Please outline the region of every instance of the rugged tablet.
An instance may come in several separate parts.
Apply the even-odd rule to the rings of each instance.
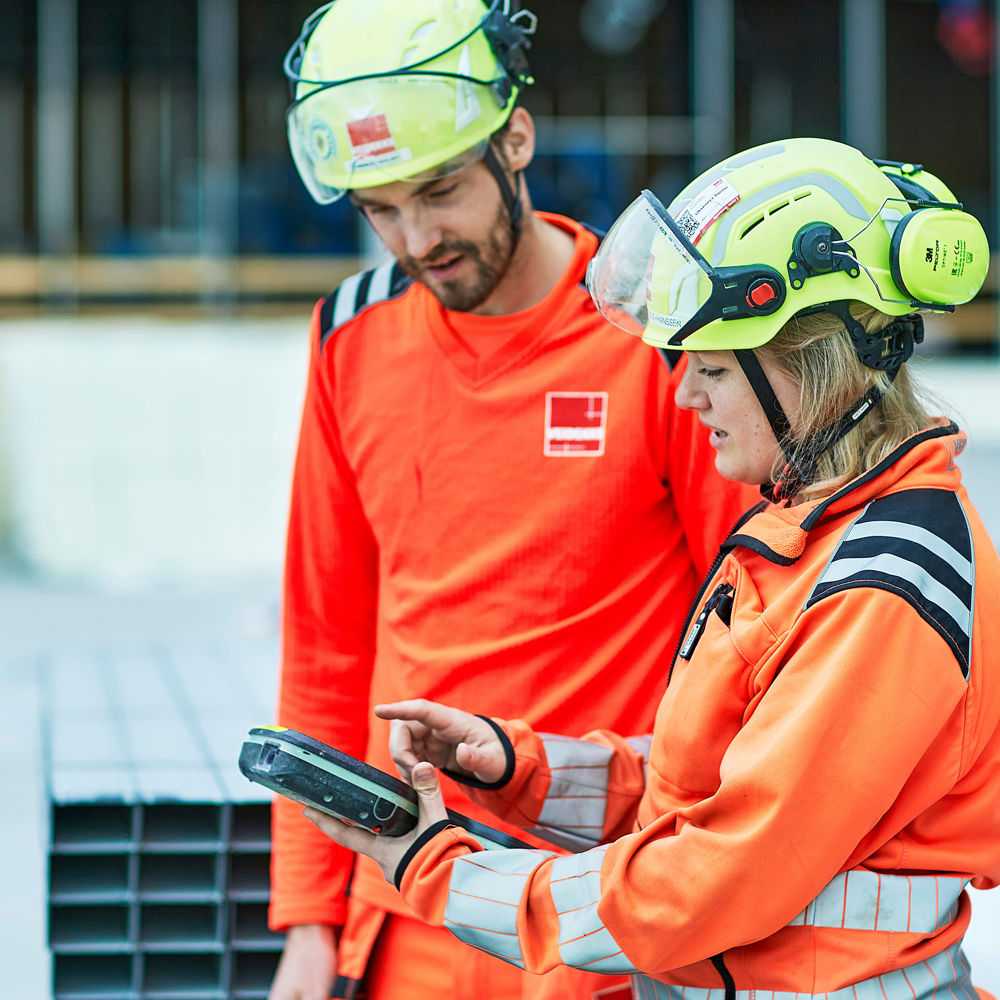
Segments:
[[[245,777],[274,791],[340,819],[382,835],[399,836],[411,830],[416,823],[418,814],[416,792],[401,780],[299,732],[281,727],[262,726],[250,729],[239,756],[239,768]],[[467,830],[488,849],[532,847],[516,838],[449,810],[451,821]]]

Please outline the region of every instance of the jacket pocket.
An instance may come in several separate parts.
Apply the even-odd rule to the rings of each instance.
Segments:
[[[679,659],[690,660],[705,628],[706,621],[711,613],[715,612],[727,628],[730,624],[732,609],[734,587],[728,583],[721,583],[715,588],[702,607],[678,653]]]

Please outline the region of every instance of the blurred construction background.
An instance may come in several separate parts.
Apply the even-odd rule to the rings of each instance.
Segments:
[[[0,7],[0,674],[13,761],[0,778],[0,954],[15,970],[13,998],[263,997],[280,943],[266,931],[267,804],[234,773],[241,732],[271,716],[277,664],[277,617],[285,511],[305,362],[308,311],[314,301],[379,253],[348,204],[313,205],[294,173],[283,133],[288,94],[280,63],[314,0],[4,0]],[[944,178],[1000,246],[1000,76],[995,72],[1000,0],[535,0],[540,25],[531,56],[537,83],[523,97],[539,128],[539,154],[527,174],[536,205],[606,227],[643,186],[669,200],[692,175],[735,149],[794,134],[846,140],[875,157],[919,161]],[[982,294],[970,305],[931,320],[921,369],[971,433],[964,474],[995,538],[1000,540],[1000,340],[995,266]],[[980,985],[1000,991],[1000,905],[977,893],[970,950]]]

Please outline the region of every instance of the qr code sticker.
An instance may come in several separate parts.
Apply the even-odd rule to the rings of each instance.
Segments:
[[[725,178],[718,178],[688,201],[676,220],[683,233],[692,245],[696,245],[711,225],[740,200],[740,196]]]
[[[675,220],[685,237],[690,240],[694,241],[699,230],[699,221],[689,212],[685,210]]]

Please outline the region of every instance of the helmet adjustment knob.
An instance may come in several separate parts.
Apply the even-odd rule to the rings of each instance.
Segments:
[[[845,271],[852,277],[856,277],[859,272],[853,260],[854,253],[852,248],[846,245],[837,229],[826,223],[817,222],[808,224],[800,229],[793,240],[793,250],[787,264],[789,281],[793,289],[800,289],[807,278],[836,271]],[[834,248],[840,248],[839,253]]]

